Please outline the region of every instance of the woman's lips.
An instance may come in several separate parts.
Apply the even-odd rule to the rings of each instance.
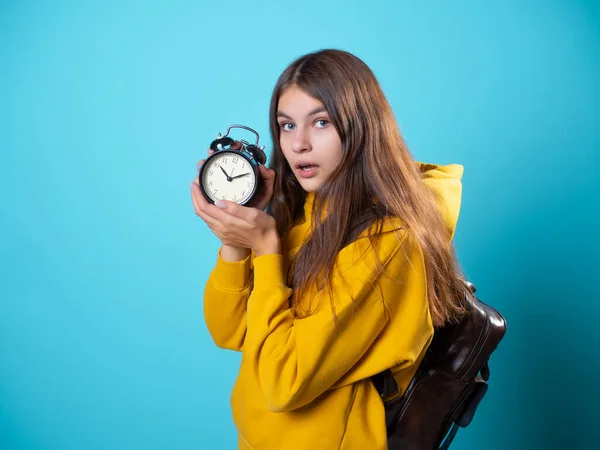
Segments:
[[[311,178],[315,176],[317,172],[318,166],[314,165],[311,165],[305,168],[299,167],[296,172],[297,172],[298,176],[302,178]]]

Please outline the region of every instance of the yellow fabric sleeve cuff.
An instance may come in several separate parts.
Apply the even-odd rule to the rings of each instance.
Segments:
[[[253,262],[254,266],[254,289],[258,289],[269,286],[286,286],[285,277],[283,273],[283,258],[281,254],[266,254],[255,258]]]
[[[248,255],[244,260],[236,262],[229,262],[224,260],[221,256],[219,250],[216,264],[212,274],[212,278],[215,285],[221,288],[229,290],[241,290],[248,286],[250,279],[251,259],[251,255]]]

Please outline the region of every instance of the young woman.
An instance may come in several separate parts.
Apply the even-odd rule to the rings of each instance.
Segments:
[[[434,327],[461,318],[466,309],[463,279],[451,242],[460,207],[462,165],[439,166],[414,162],[404,142],[390,107],[373,73],[363,61],[344,51],[326,50],[304,55],[284,70],[273,91],[270,110],[270,123],[273,145],[270,168],[260,167],[266,184],[252,206],[243,207],[231,202],[206,203],[196,180],[190,185],[195,211],[223,243],[205,288],[204,305],[206,324],[217,346],[242,352],[243,358],[231,401],[240,449],[269,450],[323,449],[384,450],[387,444],[383,402],[369,377],[390,368],[402,394],[411,380],[431,340]]]

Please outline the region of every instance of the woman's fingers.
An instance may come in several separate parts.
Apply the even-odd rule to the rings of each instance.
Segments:
[[[266,187],[269,194],[268,197],[270,198],[272,194],[274,186],[276,175],[275,171],[271,169],[267,169],[265,166],[265,171],[264,182]]]
[[[259,168],[261,175],[261,177],[267,182],[273,182],[275,178],[275,171],[271,169],[270,169],[265,166],[261,164],[260,166],[259,164]]]
[[[198,182],[198,176],[196,176],[194,180],[191,184],[191,194],[192,200],[196,214],[202,218],[205,222],[209,223],[214,226],[215,224],[214,218],[207,212],[207,206],[210,205],[205,198],[200,189]]]
[[[195,212],[199,216],[206,221],[206,219],[203,215],[204,202],[207,201],[204,199],[197,182],[198,177],[196,177],[195,181],[192,182],[190,186],[191,190],[191,196]]]
[[[218,227],[219,225],[229,227],[240,227],[244,225],[245,221],[224,211],[220,208],[208,202],[202,193],[197,183],[197,176],[196,181],[192,182],[191,187],[192,195],[192,199],[196,213],[211,226]]]
[[[197,214],[200,215],[211,215],[210,212],[209,206],[212,206],[206,199],[202,193],[199,184],[199,174],[194,179],[191,184],[191,191],[193,204]]]
[[[262,186],[255,199],[253,200],[252,205],[258,209],[264,210],[270,201],[273,193],[275,177],[276,176],[275,172],[271,169],[269,169],[263,165],[260,165],[259,168],[262,180]]]
[[[202,199],[203,201],[203,196],[196,184],[194,181],[191,185],[192,196],[192,200],[196,214],[206,223],[209,228],[217,238],[223,242],[223,237],[220,231],[220,223],[215,219],[203,211],[203,206]]]

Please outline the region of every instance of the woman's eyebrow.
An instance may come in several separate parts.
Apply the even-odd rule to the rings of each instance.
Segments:
[[[307,117],[320,113],[327,112],[326,108],[321,106],[314,109],[308,113]],[[278,111],[277,113],[277,117],[283,117],[292,120],[292,118],[288,115],[282,111]]]

